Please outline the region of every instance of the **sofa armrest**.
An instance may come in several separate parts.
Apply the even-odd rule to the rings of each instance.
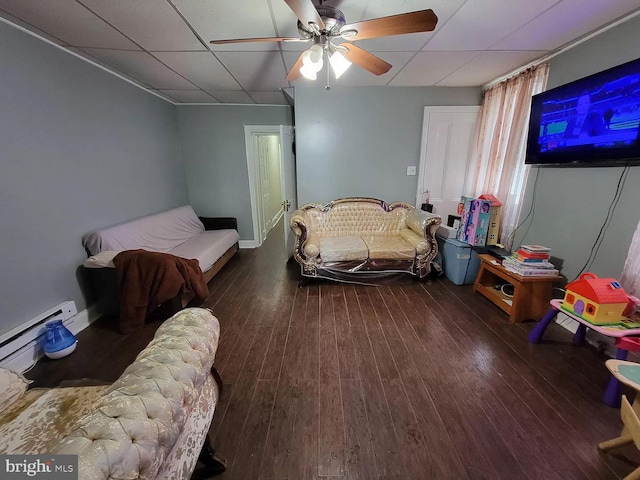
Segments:
[[[305,242],[304,242],[302,247],[305,254],[308,259],[313,259],[319,256],[320,252],[320,236],[317,232],[308,234]]]
[[[431,249],[431,245],[428,241],[424,236],[418,234],[409,228],[406,228],[399,231],[400,236],[415,249],[417,255],[422,255],[426,253]]]
[[[437,254],[438,248],[435,236],[437,229],[441,223],[441,217],[431,213],[422,211],[413,209],[407,213],[406,224],[408,228],[426,240],[428,247],[417,251],[416,260],[416,269],[417,275],[421,278],[428,274],[430,270],[430,263]]]
[[[236,217],[198,217],[201,221],[207,231],[214,230],[231,229],[238,230]]]
[[[190,308],[179,312],[159,327],[154,338],[96,404],[91,412],[80,420],[76,429],[60,442],[55,449],[55,453],[79,455],[79,478],[101,479],[116,478],[155,478],[179,436],[192,409],[196,408],[196,401],[200,390],[210,375],[219,339],[219,323],[209,310],[198,308]],[[213,401],[210,408],[216,408]]]
[[[415,209],[413,209],[407,214],[406,223],[409,228],[426,239],[435,241],[434,237],[437,229],[441,222],[441,217],[431,213],[422,211]]]
[[[296,236],[293,257],[301,266],[303,275],[315,275],[316,269],[319,262],[319,246],[320,238],[318,232],[312,232],[308,230],[308,216],[304,210],[298,209],[291,214],[290,221],[290,227]]]

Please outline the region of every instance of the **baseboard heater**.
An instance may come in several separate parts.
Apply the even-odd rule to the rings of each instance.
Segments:
[[[43,353],[41,342],[41,338],[45,330],[45,323],[51,320],[61,319],[66,326],[77,313],[75,302],[71,301],[67,301],[47,311],[25,323],[0,336],[0,367],[8,368],[17,371],[24,371],[42,357]]]

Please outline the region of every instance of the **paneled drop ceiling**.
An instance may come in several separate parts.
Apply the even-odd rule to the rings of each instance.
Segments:
[[[296,17],[283,0],[0,0],[0,16],[121,75],[175,103],[201,103],[286,104],[281,89],[311,83],[303,78],[290,83],[284,79],[307,43],[252,43],[212,46],[208,42],[215,39],[280,36],[297,37]],[[390,72],[376,77],[354,65],[338,80],[331,80],[332,85],[355,86],[383,85],[396,86],[479,86],[640,10],[639,0],[326,0],[324,4],[335,6],[344,12],[347,23],[431,8],[440,17],[435,31],[359,41],[355,43],[394,65]],[[324,73],[314,82],[321,86],[325,80]]]

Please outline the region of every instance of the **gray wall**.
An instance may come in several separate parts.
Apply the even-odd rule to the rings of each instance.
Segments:
[[[75,300],[80,311],[86,307],[84,283],[78,268],[86,257],[80,239],[86,231],[187,203],[188,199],[181,158],[175,107],[75,57],[5,24],[0,22],[0,248],[2,254],[2,274],[0,278],[0,334],[67,300]]]
[[[449,88],[441,87],[419,88],[389,87],[335,87],[328,91],[321,87],[300,87],[295,89],[295,97],[298,203],[325,202],[345,196],[368,196],[391,201],[404,201],[414,205],[418,176],[406,176],[406,166],[419,165],[424,106],[443,105],[479,105],[481,101],[480,88]]]
[[[291,106],[261,106],[217,105],[195,106],[178,106],[179,127],[190,202],[199,215],[210,216],[232,216],[238,219],[239,234],[244,241],[254,239],[244,132],[245,125],[292,125]]]
[[[539,243],[551,247],[553,255],[563,260],[562,274],[572,281],[589,257],[592,246],[607,215],[607,211],[613,199],[622,168],[601,167],[581,168],[534,167],[530,171],[521,219],[529,212],[534,191],[533,186],[538,169],[539,176],[535,194],[535,208],[532,221],[528,220],[516,234],[514,244],[529,243]],[[622,24],[556,57],[551,60],[548,88],[552,88],[617,65],[640,57],[640,16]],[[600,276],[620,277],[632,238],[640,216],[640,166],[631,167],[619,202],[595,260],[590,270]]]

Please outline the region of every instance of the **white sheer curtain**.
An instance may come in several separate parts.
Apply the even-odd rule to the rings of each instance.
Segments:
[[[529,168],[524,163],[528,125],[532,95],[542,92],[546,86],[549,68],[547,63],[530,68],[519,74],[495,85],[484,91],[483,107],[479,123],[479,130],[477,146],[477,157],[468,170],[465,191],[473,196],[477,196],[483,193],[492,193],[503,203],[500,239],[502,243],[511,249],[512,233],[517,225]]]
[[[633,237],[620,281],[626,292],[637,297],[640,297],[640,221],[639,223]]]

